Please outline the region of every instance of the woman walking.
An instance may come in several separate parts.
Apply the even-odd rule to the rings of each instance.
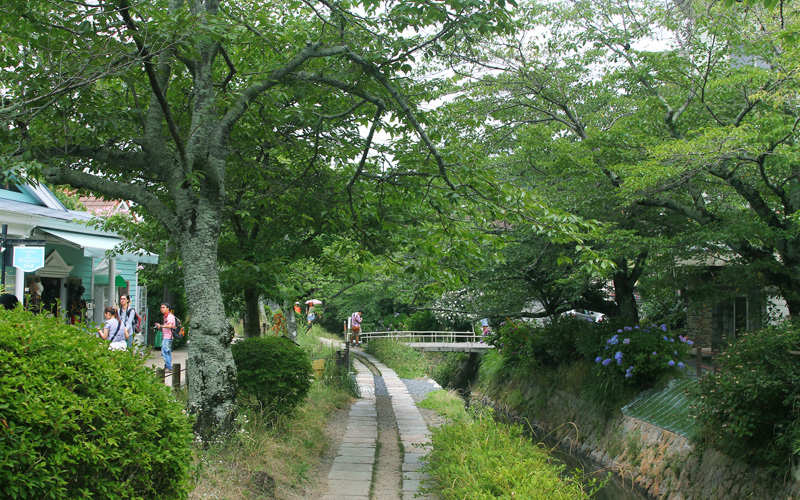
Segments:
[[[101,338],[110,342],[109,348],[113,350],[126,350],[127,346],[126,340],[128,336],[122,324],[115,308],[111,307],[107,307],[104,311],[105,322],[102,328],[98,329],[98,333]]]

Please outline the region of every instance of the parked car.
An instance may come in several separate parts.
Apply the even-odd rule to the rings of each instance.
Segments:
[[[582,309],[572,309],[562,314],[591,322],[597,322],[602,321],[606,318],[605,314],[593,311]]]

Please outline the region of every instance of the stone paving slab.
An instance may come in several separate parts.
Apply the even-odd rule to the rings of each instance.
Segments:
[[[331,479],[329,482],[329,490],[336,492],[340,495],[361,495],[368,496],[370,491],[371,483],[370,481],[356,481],[336,479]]]
[[[322,498],[326,500],[369,500],[369,493],[374,465],[377,440],[377,413],[374,394],[374,380],[371,373],[364,364],[356,360],[354,364],[358,374],[356,378],[362,398],[351,406],[345,436],[335,458],[328,476],[328,490]]]
[[[393,370],[391,370],[371,355],[364,353],[363,355],[380,370],[388,392],[391,398],[393,409],[397,423],[400,440],[405,451],[404,455],[403,468],[406,464],[418,465],[425,453],[417,444],[424,445],[430,443],[430,434],[424,421],[406,386]],[[412,498],[419,494],[420,484],[420,478],[415,476],[407,477],[403,474],[402,483],[403,499]],[[413,449],[413,453],[408,452]]]
[[[361,457],[370,457],[374,458],[375,454],[375,446],[368,447],[352,446],[348,446],[344,445],[339,449],[338,454],[342,456]]]
[[[372,478],[372,470],[367,471],[339,470],[331,470],[328,475],[328,478],[332,480],[338,480],[355,481],[364,482],[362,481],[370,482]]]
[[[331,468],[331,471],[344,471],[342,470],[360,472],[369,471],[371,475],[373,468],[373,464],[369,463],[359,463],[351,464],[341,462],[337,463],[334,463]]]

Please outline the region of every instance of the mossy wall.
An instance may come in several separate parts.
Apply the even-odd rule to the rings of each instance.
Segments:
[[[556,389],[551,385],[538,386],[532,382],[515,380],[499,383],[483,383],[472,391],[472,398],[494,407],[503,414],[529,422],[539,436],[546,435],[557,440],[566,448],[612,471],[628,484],[632,484],[653,499],[676,500],[726,500],[745,499],[783,500],[800,498],[800,484],[790,478],[785,481],[770,475],[764,470],[730,458],[712,449],[699,449],[687,438],[637,419],[624,416],[620,411],[606,412],[568,392]]]

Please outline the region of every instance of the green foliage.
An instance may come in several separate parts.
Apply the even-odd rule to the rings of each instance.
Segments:
[[[562,475],[564,466],[551,461],[546,450],[539,445],[531,443],[520,426],[497,423],[489,411],[478,411],[473,418],[458,420],[434,430],[432,436],[433,448],[422,468],[433,478],[436,493],[444,500],[451,500],[468,498],[477,500],[522,498],[534,500],[569,500],[590,498],[595,482],[584,488],[576,479]]]
[[[452,422],[463,422],[467,420],[469,415],[465,409],[464,400],[455,391],[447,390],[437,390],[427,394],[425,399],[417,404],[417,406],[434,410],[440,415],[446,418]]]
[[[195,484],[192,494],[193,498],[219,498],[229,500],[248,500],[286,498],[290,496],[287,492],[298,486],[307,484],[315,467],[328,448],[330,443],[325,431],[326,422],[332,413],[345,407],[350,401],[351,396],[339,388],[324,384],[314,383],[305,401],[290,415],[281,415],[276,418],[247,407],[240,408],[239,416],[235,423],[236,431],[207,446],[195,448]]]
[[[0,497],[12,499],[34,498],[49,499],[80,498],[132,499],[187,498],[189,484],[190,448],[193,438],[191,423],[166,386],[158,381],[152,371],[144,367],[140,358],[127,352],[109,351],[107,344],[73,326],[64,325],[59,319],[37,315],[18,308],[12,311],[0,310],[0,474]]]
[[[414,378],[424,376],[427,374],[430,368],[424,355],[403,343],[389,339],[376,339],[370,341],[366,346],[365,351],[370,354],[374,355],[390,368],[396,372],[401,378]]]
[[[452,352],[432,353],[429,352],[424,354],[428,362],[431,367],[429,376],[443,387],[448,387],[454,381],[460,366],[468,357],[469,355],[465,353]]]
[[[407,330],[416,331],[438,331],[443,329],[441,324],[435,316],[432,311],[426,310],[418,311],[408,316],[407,320],[405,320],[405,325]]]
[[[486,342],[496,347],[509,360],[550,367],[580,358],[579,338],[588,337],[587,332],[592,332],[597,329],[592,323],[574,318],[568,317],[560,317],[553,320],[550,324],[543,326],[522,322],[507,322],[486,337]]]
[[[360,391],[357,383],[355,379],[350,373],[350,367],[337,365],[337,360],[336,347],[322,343],[319,338],[321,334],[331,335],[326,332],[318,325],[314,325],[308,332],[304,330],[298,334],[297,341],[302,350],[306,352],[310,359],[323,359],[325,364],[321,382],[326,386],[344,391],[354,397],[360,397]]]
[[[593,376],[581,379],[579,386],[580,396],[607,410],[617,409],[638,391],[651,386],[667,377],[680,375],[685,367],[683,361],[687,357],[692,342],[684,337],[667,334],[665,324],[660,327],[625,326],[621,321],[608,321],[593,323],[569,317],[561,317],[542,327],[524,323],[507,322],[487,337],[487,341],[498,348],[496,354],[490,354],[481,368],[481,380],[511,377],[516,370],[535,372],[574,365],[580,362],[591,363]],[[492,375],[484,375],[487,370]]]
[[[637,325],[620,327],[613,335],[607,335],[608,328],[598,330],[598,334],[593,341],[583,345],[582,350],[588,359],[595,362],[597,376],[607,377],[629,385],[644,387],[651,385],[657,379],[667,374],[679,375],[686,368],[683,362],[687,357],[693,342],[684,336],[669,333],[666,325],[641,326]]]
[[[231,348],[237,371],[237,380],[239,393],[243,401],[251,398],[248,404],[268,412],[279,414],[289,413],[303,401],[311,385],[312,367],[308,355],[298,346],[284,337],[256,337],[242,340],[233,344]]]
[[[701,399],[695,410],[700,426],[700,436],[704,441],[734,457],[746,458],[755,463],[767,465],[782,473],[789,468],[793,456],[800,452],[800,369],[797,357],[788,351],[797,351],[800,344],[800,326],[796,320],[755,332],[745,333],[720,356],[721,371],[703,376],[695,395]]]

